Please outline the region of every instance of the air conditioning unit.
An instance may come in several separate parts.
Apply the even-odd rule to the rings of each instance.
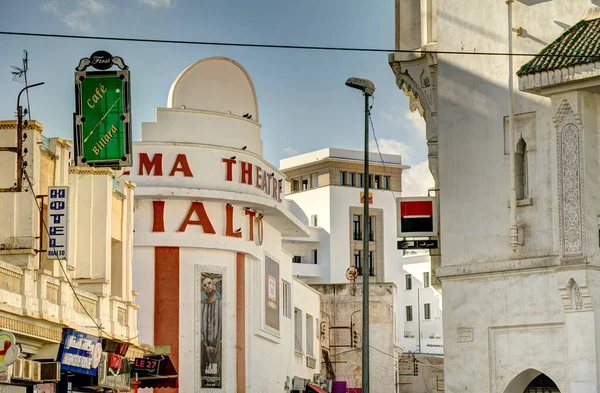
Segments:
[[[58,362],[47,362],[43,363],[40,363],[40,377],[41,381],[46,382],[58,382],[60,379],[60,368],[61,364]]]
[[[33,361],[31,360],[24,360],[23,375],[23,379],[28,380],[33,380]]]
[[[305,391],[306,385],[307,385],[309,381],[305,379],[296,377],[294,377],[292,383],[292,390]]]
[[[33,368],[32,376],[32,380],[37,382],[41,381],[41,364],[40,362],[32,361],[32,370]]]
[[[15,379],[23,379],[24,373],[24,365],[25,359],[21,358],[19,358],[13,363],[12,368],[12,378]]]
[[[325,379],[321,384],[320,382],[320,387],[329,392],[332,390],[332,381],[330,380]]]
[[[324,379],[322,375],[320,374],[314,374],[313,379],[313,380],[316,384],[320,384],[322,383]]]

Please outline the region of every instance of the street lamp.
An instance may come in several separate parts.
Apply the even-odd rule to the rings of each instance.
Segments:
[[[17,183],[15,188],[17,192],[22,192],[23,170],[23,109],[20,105],[20,100],[21,94],[30,88],[36,87],[44,84],[46,82],[42,82],[34,84],[24,87],[19,93],[17,99],[17,146],[16,150],[17,156]]]
[[[362,328],[363,333],[362,344],[362,393],[369,393],[369,279],[370,269],[368,255],[369,257],[369,239],[368,234],[370,233],[369,222],[369,122],[369,99],[373,94],[375,90],[374,84],[370,80],[352,77],[345,82],[346,86],[362,91],[365,97],[364,111],[365,115],[364,142],[364,174],[363,185],[364,189],[363,204],[363,266],[362,270],[363,282]]]

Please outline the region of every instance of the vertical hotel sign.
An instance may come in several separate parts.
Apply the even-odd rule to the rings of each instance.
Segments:
[[[47,259],[61,259],[66,260],[68,257],[68,230],[69,208],[68,202],[69,196],[69,188],[66,186],[53,186],[48,188],[48,216],[46,221],[48,230]]]
[[[130,100],[130,73],[122,58],[114,56],[104,51],[97,51],[88,58],[81,59],[75,73],[76,112],[74,118],[75,159],[77,166],[106,166],[116,168],[132,166],[132,146]],[[90,65],[100,71],[85,71]],[[121,69],[108,71],[113,65]]]

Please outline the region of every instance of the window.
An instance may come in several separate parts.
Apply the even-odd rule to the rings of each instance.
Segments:
[[[292,180],[292,192],[298,192],[300,189],[300,182],[297,180]]]
[[[318,186],[318,174],[316,173],[312,174],[311,175],[311,188],[317,188]]]
[[[429,275],[431,274],[428,272],[424,272],[423,275],[423,287],[426,288],[430,286]]]
[[[383,189],[388,190],[390,189],[390,177],[388,176],[384,176],[383,179]]]
[[[291,287],[290,283],[289,283],[284,280],[282,280],[282,287],[283,297],[282,301],[283,311],[283,316],[289,318],[291,318]]]
[[[359,250],[354,250],[353,253],[354,261],[354,265],[358,270],[360,276],[361,274],[361,251]]]
[[[358,215],[353,215],[353,239],[356,240],[362,240],[361,227],[361,220],[362,216]]]
[[[302,263],[302,256],[293,256],[293,258],[292,262],[295,263]]]
[[[412,311],[412,306],[406,306],[406,320],[407,322],[411,322],[413,320]]]
[[[311,357],[314,356],[314,321],[312,316],[308,314],[306,316],[306,354]]]
[[[374,187],[373,182],[373,175],[369,175],[369,187],[372,188]]]
[[[311,218],[311,225],[317,227],[315,226],[319,226],[318,225],[317,215],[312,215]]]
[[[376,189],[380,189],[381,187],[381,177],[380,175],[376,175],[375,177],[375,181],[374,188]]]
[[[302,311],[299,309],[295,308],[294,311],[295,343],[295,350],[298,352],[303,352],[302,345],[302,321],[303,323],[302,316]]]
[[[340,185],[346,185],[346,172],[341,171],[340,174]]]
[[[527,151],[527,146],[523,138],[520,138],[517,144],[515,154],[516,187],[517,200],[521,200],[527,197],[529,192],[528,187],[528,174]]]
[[[312,252],[312,256],[313,264],[317,264],[318,262],[318,256],[317,249],[313,249]]]
[[[363,187],[363,174],[361,173],[357,173],[357,181],[356,186],[359,187]]]
[[[406,274],[405,277],[405,289],[407,290],[411,290],[412,288],[412,276],[410,274]]]
[[[369,259],[368,263],[369,267],[369,275],[371,276],[375,276],[374,271],[374,265],[375,261],[374,256],[374,251],[369,251]]]
[[[425,303],[424,306],[424,319],[427,320],[431,319],[430,308],[430,303]]]
[[[302,188],[303,192],[304,190],[308,190],[309,188],[309,179],[307,178],[303,179],[302,180]]]
[[[352,186],[354,186],[354,175],[356,174],[352,173],[348,173],[348,177],[347,181],[348,179],[347,185]]]
[[[374,225],[375,217],[373,216],[369,216],[369,241],[373,241],[375,240],[374,235]]]

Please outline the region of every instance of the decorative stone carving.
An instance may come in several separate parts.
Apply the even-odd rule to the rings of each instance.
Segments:
[[[559,223],[561,255],[565,257],[585,256],[585,223],[583,149],[583,126],[567,100],[563,98],[554,117],[554,123],[557,129],[557,144],[559,215]]]
[[[578,312],[592,310],[593,306],[592,300],[587,286],[580,286],[572,277],[565,287],[559,288],[559,291],[562,299],[565,312]]]
[[[0,329],[7,330],[12,332],[29,336],[56,343],[61,342],[62,338],[62,328],[54,328],[44,327],[34,323],[31,323],[13,319],[6,317],[0,317]]]

